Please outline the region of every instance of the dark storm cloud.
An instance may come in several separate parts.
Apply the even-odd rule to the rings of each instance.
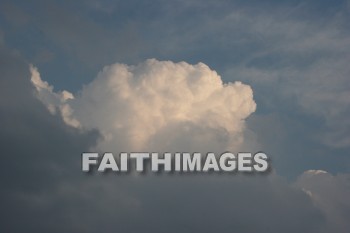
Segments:
[[[11,231],[18,227],[24,231],[25,227],[15,223],[17,218],[21,218],[25,226],[36,226],[27,219],[32,213],[35,218],[44,217],[40,212],[40,208],[36,210],[35,206],[28,206],[20,200],[33,194],[44,193],[55,187],[63,177],[71,177],[74,172],[80,169],[79,161],[81,152],[93,145],[98,136],[97,132],[82,133],[72,130],[57,118],[51,116],[43,106],[34,98],[33,91],[29,78],[30,74],[28,65],[19,55],[1,47],[0,63],[1,77],[0,108],[1,130],[0,134],[1,148],[1,158],[5,163],[0,171],[1,183],[1,209],[2,221],[1,226],[3,230]]]
[[[170,176],[165,175],[159,176],[147,176],[127,177],[106,176],[100,177],[94,182],[90,179],[78,185],[80,191],[75,191],[64,198],[65,202],[73,199],[72,205],[67,207],[73,219],[71,227],[90,232],[110,232],[116,229],[122,232],[210,232],[214,231],[227,232],[281,232],[322,232],[324,221],[322,214],[314,208],[307,195],[299,190],[294,190],[281,181],[260,177],[210,176]],[[82,212],[81,208],[89,212]]]

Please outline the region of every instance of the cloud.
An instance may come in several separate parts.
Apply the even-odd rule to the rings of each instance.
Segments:
[[[333,175],[325,171],[321,170],[308,170],[301,175],[296,182],[296,186],[302,189],[309,195],[313,202],[325,215],[327,220],[328,232],[336,232],[343,233],[348,232],[350,225],[348,218],[350,211],[350,174],[341,174]]]
[[[146,4],[128,1],[125,5],[109,6],[108,16],[87,10],[83,4],[61,5],[40,2],[18,5],[20,14],[4,15],[9,22],[2,27],[9,42],[32,61],[39,47],[54,49],[56,68],[46,65],[38,66],[47,81],[57,79],[53,86],[41,79],[38,71],[17,58],[0,53],[1,86],[0,99],[2,160],[6,164],[1,171],[1,232],[113,232],[117,229],[123,232],[233,232],[340,232],[349,225],[343,221],[348,215],[348,175],[333,175],[320,171],[310,171],[302,175],[295,188],[278,179],[274,173],[267,176],[154,176],[85,176],[80,173],[80,153],[93,146],[97,135],[85,131],[96,127],[104,135],[97,147],[104,150],[139,148],[162,150],[215,150],[246,143],[246,120],[253,110],[237,118],[231,117],[230,110],[219,108],[228,118],[218,118],[210,98],[205,99],[209,104],[201,109],[214,112],[210,115],[188,109],[187,121],[178,116],[172,118],[164,112],[176,113],[176,106],[161,105],[157,97],[182,106],[181,97],[188,97],[187,92],[181,92],[178,101],[160,91],[158,85],[142,86],[138,81],[144,79],[134,70],[147,71],[146,62],[136,66],[116,65],[109,66],[91,83],[78,92],[56,91],[57,87],[73,88],[71,84],[79,86],[89,78],[83,79],[71,70],[85,70],[89,75],[89,66],[97,67],[113,60],[132,62],[148,57],[195,62],[204,61],[224,76],[223,80],[240,80],[251,85],[261,113],[272,111],[273,118],[263,114],[252,130],[257,131],[257,124],[261,129],[259,136],[267,146],[279,148],[275,153],[283,158],[284,166],[278,166],[275,159],[272,166],[298,173],[310,167],[332,167],[336,170],[348,168],[345,161],[347,150],[329,150],[319,144],[313,145],[305,138],[318,134],[320,141],[334,148],[348,147],[348,60],[349,35],[346,20],[335,4],[330,7],[312,1],[295,6],[294,2],[277,4],[265,3],[244,4],[232,2],[203,4],[196,1]],[[224,94],[242,97],[250,87],[237,83],[228,88],[224,84],[216,101],[226,107]],[[113,78],[115,70],[126,70],[131,79],[120,80]],[[122,100],[124,86],[142,90]],[[252,107],[252,96],[245,100],[238,98],[242,105]],[[32,91],[54,115],[50,115],[37,99],[33,98]],[[171,79],[166,87],[180,87]],[[193,101],[188,101],[187,105],[196,109]],[[303,117],[310,114],[314,116],[308,121]],[[162,70],[151,66],[149,72]],[[157,94],[149,93],[154,86]],[[31,75],[34,88],[28,81]],[[19,17],[28,16],[24,21]],[[196,72],[201,73],[195,64]]]
[[[135,66],[116,64],[105,67],[92,82],[84,87],[76,96],[66,91],[56,93],[49,84],[41,80],[39,73],[35,68],[31,68],[32,76],[31,80],[37,91],[37,96],[53,114],[58,109],[66,123],[71,126],[86,129],[98,129],[104,137],[99,146],[100,150],[115,150],[118,146],[122,146],[122,150],[143,150],[148,149],[157,150],[184,150],[194,151],[203,149],[203,145],[210,145],[209,151],[217,150],[236,149],[242,143],[246,117],[255,111],[256,105],[253,99],[253,91],[249,86],[239,82],[223,84],[220,76],[203,63],[192,65],[185,62],[176,63],[169,61],[158,61],[154,59],[150,59]]]
[[[226,70],[225,75],[232,75],[252,85],[261,102],[260,107],[268,109],[272,107],[276,110],[282,111],[286,105],[293,106],[292,111],[297,112],[302,116],[311,116],[317,121],[322,121],[322,126],[317,128],[310,136],[324,145],[334,148],[348,148],[350,144],[349,132],[348,127],[350,123],[348,119],[350,99],[348,76],[349,70],[348,62],[349,58],[350,34],[346,27],[348,15],[342,7],[333,14],[328,14],[326,18],[321,20],[304,20],[307,16],[296,18],[293,14],[299,14],[313,4],[300,5],[300,9],[288,17],[277,15],[272,17],[262,14],[257,16],[258,20],[251,23],[249,15],[241,14],[240,19],[249,23],[249,32],[265,39],[258,48],[239,64]],[[274,90],[272,95],[269,90]]]
[[[0,231],[21,232],[25,231],[30,232],[34,229],[42,229],[43,220],[49,213],[44,213],[41,203],[45,203],[45,198],[37,198],[46,193],[51,193],[62,181],[68,179],[75,182],[80,178],[76,175],[80,170],[80,153],[95,145],[98,135],[97,131],[87,131],[83,132],[68,126],[58,117],[51,115],[33,94],[33,87],[30,81],[31,74],[28,65],[18,53],[10,51],[5,48],[0,48],[0,84],[1,88],[0,95],[0,107],[1,129],[0,133],[1,159],[6,165],[0,171],[1,190],[0,195],[1,215]],[[36,218],[41,219],[36,223]],[[47,87],[44,83],[41,87]]]
[[[49,100],[55,104],[52,111],[62,115],[61,105],[73,100],[73,96],[62,92],[54,93],[53,87],[39,79],[38,73],[19,58],[2,54],[1,73],[0,82],[4,88],[0,93],[0,112],[3,125],[0,134],[2,151],[1,156],[6,165],[1,171],[1,219],[0,230],[8,232],[114,232],[116,228],[124,232],[212,232],[215,228],[222,232],[231,232],[235,230],[242,232],[319,232],[323,218],[319,211],[313,207],[307,195],[301,191],[293,189],[274,174],[254,177],[233,175],[181,176],[139,176],[87,175],[80,172],[80,153],[93,145],[97,135],[62,123],[64,119],[49,113],[37,99]],[[108,78],[109,82],[96,82],[102,84],[99,88],[91,84],[102,95],[115,79],[105,73],[116,71],[120,72],[119,67],[111,66],[101,73],[99,77]],[[226,87],[220,85],[219,78],[211,70],[218,90],[222,90]],[[184,67],[192,67],[195,74],[200,74],[199,70],[183,62]],[[204,73],[210,71],[205,65],[199,65]],[[183,131],[174,126],[171,131]],[[138,84],[137,80],[133,79],[129,83]],[[83,90],[75,99],[82,98]],[[196,79],[199,83],[206,82],[200,80],[200,75]],[[213,125],[222,123],[211,120]],[[126,65],[117,65],[126,70]],[[227,95],[233,94],[230,87]],[[177,64],[167,63],[174,68]],[[30,75],[35,88],[29,81]],[[212,86],[208,84],[207,90],[211,90]],[[206,132],[205,127],[200,133]],[[236,88],[242,88],[240,83]]]
[[[47,212],[46,219],[52,220],[57,219],[61,220],[50,226],[48,221],[40,225],[35,229],[42,229],[44,225],[49,230],[75,232],[112,232],[119,229],[125,232],[212,232],[215,228],[221,232],[239,231],[243,233],[254,232],[316,232],[321,233],[324,226],[324,220],[322,214],[313,206],[311,201],[305,193],[289,186],[275,176],[259,176],[253,177],[216,175],[192,176],[124,176],[120,177],[108,176],[86,176],[79,183],[69,180],[64,180],[49,192],[31,195],[26,199],[18,199],[27,206],[42,200],[37,204],[35,213]]]
[[[55,114],[58,108],[59,112],[60,111],[62,118],[66,124],[75,128],[81,128],[80,122],[75,119],[71,117],[72,113],[72,110],[69,105],[66,104],[67,100],[74,99],[74,97],[71,93],[67,91],[63,91],[59,93],[53,92],[53,87],[46,82],[41,80],[40,75],[36,68],[31,65],[30,67],[31,77],[31,83],[35,86],[37,93],[37,98],[43,103],[44,103],[51,114]]]

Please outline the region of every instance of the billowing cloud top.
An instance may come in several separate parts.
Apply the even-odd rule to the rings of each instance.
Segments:
[[[38,98],[47,106],[51,113],[55,113],[58,109],[66,123],[71,126],[84,129],[98,129],[103,136],[98,148],[104,150],[113,150],[117,148],[124,150],[163,150],[214,151],[237,148],[243,141],[244,120],[256,109],[252,90],[249,86],[239,82],[223,84],[220,76],[206,65],[202,63],[191,65],[185,62],[158,61],[152,58],[135,66],[130,66],[123,64],[116,64],[104,67],[95,80],[83,88],[76,96],[66,91],[55,93],[50,85],[42,80],[36,68],[31,68],[32,76],[31,80],[36,89]]]

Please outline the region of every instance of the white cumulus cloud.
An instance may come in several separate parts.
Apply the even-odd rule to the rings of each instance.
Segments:
[[[224,84],[218,74],[203,63],[193,65],[183,62],[159,61],[152,58],[135,66],[130,66],[123,64],[115,64],[105,67],[92,82],[85,86],[75,95],[66,91],[55,93],[52,86],[42,80],[36,68],[31,67],[32,77],[32,82],[36,89],[37,96],[48,108],[52,114],[59,112],[66,123],[71,126],[86,129],[98,129],[103,137],[98,146],[102,150],[115,150],[116,148],[126,150],[168,150],[211,151],[233,149],[237,148],[243,141],[243,135],[245,124],[245,120],[256,108],[251,87],[240,82]]]

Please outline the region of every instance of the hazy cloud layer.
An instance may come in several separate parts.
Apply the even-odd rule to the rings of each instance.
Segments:
[[[305,3],[293,8],[284,8],[285,14],[275,14],[269,17],[264,10],[255,16],[255,21],[251,20],[250,13],[233,13],[226,20],[231,22],[240,20],[243,25],[249,25],[248,30],[251,35],[258,36],[261,40],[252,40],[251,43],[259,43],[258,48],[231,68],[226,69],[224,75],[231,75],[252,85],[264,106],[259,106],[269,109],[283,111],[296,112],[305,117],[313,117],[315,121],[322,121],[321,125],[314,129],[310,128],[308,137],[329,147],[338,148],[349,148],[350,142],[348,127],[350,123],[348,119],[350,102],[349,69],[348,62],[350,58],[350,33],[347,26],[349,19],[349,8],[336,6],[330,12],[326,11],[323,18],[302,12],[313,6],[313,3]],[[276,101],[276,97],[282,101]]]

